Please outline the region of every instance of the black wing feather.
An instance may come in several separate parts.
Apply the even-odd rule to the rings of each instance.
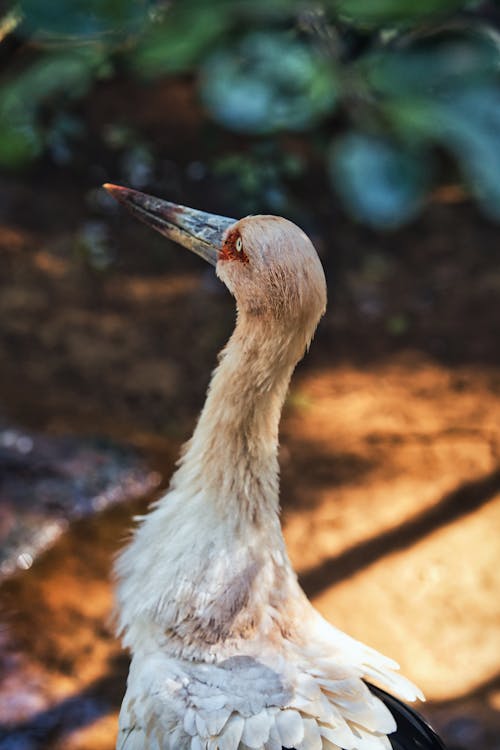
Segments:
[[[383,690],[368,683],[369,689],[384,703],[394,716],[397,726],[397,730],[388,736],[392,746],[393,750],[446,750],[445,745],[426,721],[414,710],[407,705]]]

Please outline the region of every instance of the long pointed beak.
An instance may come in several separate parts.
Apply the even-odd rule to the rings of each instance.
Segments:
[[[102,185],[115,199],[124,204],[129,211],[146,224],[155,229],[168,238],[182,245],[200,256],[214,266],[216,265],[224,233],[237,220],[186,207],[157,198],[135,190],[111,184]]]

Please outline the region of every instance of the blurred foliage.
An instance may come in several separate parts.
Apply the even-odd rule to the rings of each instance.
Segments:
[[[213,176],[236,186],[249,209],[286,210],[286,184],[307,168],[280,136],[297,131],[308,144],[310,159],[321,160],[333,190],[353,217],[376,228],[393,228],[413,218],[438,182],[460,180],[492,217],[500,218],[500,2],[454,0],[251,0],[77,0],[25,1],[11,5],[0,24],[0,57],[16,40],[16,55],[5,55],[0,88],[0,167],[18,170],[48,152],[57,163],[69,162],[72,148],[85,137],[85,127],[75,104],[89,94],[97,80],[125,74],[146,81],[179,74],[196,75],[200,99],[209,117],[222,128],[245,136],[243,147],[218,156]],[[139,139],[128,155],[127,172],[139,187],[147,186],[154,174],[151,149]],[[121,126],[110,123],[102,138],[103,145],[115,149]]]
[[[338,185],[348,210],[364,219],[367,223],[389,227],[410,219],[418,210],[424,198],[430,181],[428,171],[429,165],[421,152],[368,134],[351,132],[334,142],[330,158],[330,169],[333,182]]]
[[[227,127],[237,131],[259,134],[271,133],[281,129],[303,130],[314,125],[319,119],[333,108],[336,98],[335,72],[329,61],[315,48],[296,39],[290,33],[255,32],[247,35],[236,44],[219,48],[209,55],[202,68],[201,85],[204,102],[215,118]]]
[[[396,25],[400,27],[410,27],[419,22],[424,22],[445,16],[464,7],[475,5],[472,3],[465,3],[461,0],[403,0],[339,0],[332,4],[341,19],[345,20],[357,26],[365,26],[375,30],[384,25]]]
[[[55,134],[55,127],[43,127],[41,116],[43,109],[53,104],[53,112],[58,113],[63,103],[80,98],[88,92],[95,78],[100,76],[105,59],[103,50],[93,47],[88,47],[73,51],[52,51],[40,56],[35,63],[23,69],[9,80],[3,82],[0,88],[0,164],[7,166],[21,165],[40,155],[48,142]]]
[[[287,193],[286,184],[301,177],[304,171],[304,162],[299,156],[288,153],[269,140],[259,142],[243,153],[231,152],[218,159],[214,169],[216,177],[224,182],[227,190],[238,194],[238,206],[243,214],[260,212],[285,213],[290,207],[290,200]]]
[[[148,22],[148,13],[153,12],[155,7],[153,0],[73,0],[51,0],[45,3],[38,0],[22,0],[21,9],[25,30],[41,38],[52,39],[57,36],[75,37],[75,39],[94,38],[98,35],[104,35],[116,38],[129,33],[136,34],[144,30]]]

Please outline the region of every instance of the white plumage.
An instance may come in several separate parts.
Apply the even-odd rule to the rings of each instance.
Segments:
[[[284,219],[260,215],[235,222],[212,217],[113,186],[111,191],[146,222],[207,257],[212,247],[217,273],[237,299],[237,327],[220,357],[194,435],[185,447],[168,492],[140,522],[132,540],[117,562],[119,626],[132,657],[127,690],[122,706],[117,747],[121,750],[276,750],[390,750],[388,735],[396,729],[393,715],[363,682],[370,679],[408,701],[422,696],[416,687],[397,674],[397,664],[328,624],[310,604],[298,584],[287,555],[279,521],[278,422],[292,372],[311,339],[327,300],[323,270],[311,242],[299,228]],[[205,245],[193,247],[194,240]]]

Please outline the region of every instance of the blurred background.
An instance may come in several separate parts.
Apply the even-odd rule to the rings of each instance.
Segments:
[[[99,186],[105,181],[124,184],[177,202],[237,218],[250,213],[278,213],[299,223],[314,241],[326,270],[330,302],[310,352],[295,376],[284,413],[281,446],[283,522],[290,553],[306,592],[330,621],[396,659],[429,698],[420,709],[454,749],[500,750],[500,330],[500,3],[456,0],[171,0],[27,0],[0,4],[0,750],[112,750],[128,660],[113,636],[111,562],[138,513],[167,485],[180,445],[192,431],[217,354],[235,323],[232,299],[208,267],[129,217]]]

